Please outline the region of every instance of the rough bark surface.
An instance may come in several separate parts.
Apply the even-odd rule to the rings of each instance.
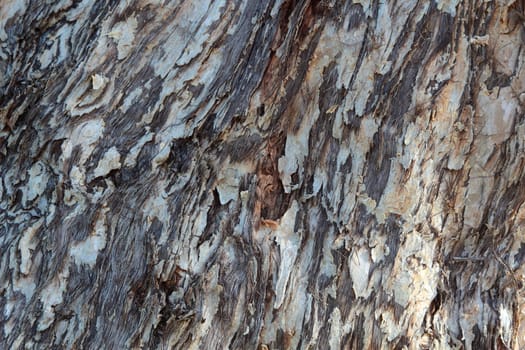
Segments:
[[[523,54],[524,1],[445,0],[441,1],[346,1],[270,0],[256,1],[70,0],[56,1],[0,0],[0,348],[25,348],[328,349],[525,348],[524,262],[525,256],[525,58]]]

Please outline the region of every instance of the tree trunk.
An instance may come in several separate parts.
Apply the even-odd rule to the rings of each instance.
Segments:
[[[0,348],[296,349],[516,349],[525,348],[525,266],[525,104],[524,1],[303,0],[225,1],[99,0],[57,1],[0,0],[0,283]]]

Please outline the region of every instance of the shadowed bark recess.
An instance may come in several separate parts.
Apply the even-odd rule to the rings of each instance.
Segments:
[[[525,349],[525,134],[524,1],[367,1],[303,0],[221,1],[105,0],[55,1],[0,0],[0,348],[294,349],[489,349]]]

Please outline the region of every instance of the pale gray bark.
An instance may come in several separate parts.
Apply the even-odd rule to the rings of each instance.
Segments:
[[[524,349],[525,157],[523,1],[434,1],[310,1],[306,0],[222,1],[105,0],[59,1],[0,0],[0,326],[2,348],[315,349],[449,349]]]

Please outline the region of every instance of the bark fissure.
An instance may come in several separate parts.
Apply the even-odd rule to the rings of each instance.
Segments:
[[[0,309],[1,347],[159,348],[362,349],[524,348],[525,162],[523,23],[523,1],[496,2],[456,1],[201,1],[60,1],[55,4],[0,0]]]

